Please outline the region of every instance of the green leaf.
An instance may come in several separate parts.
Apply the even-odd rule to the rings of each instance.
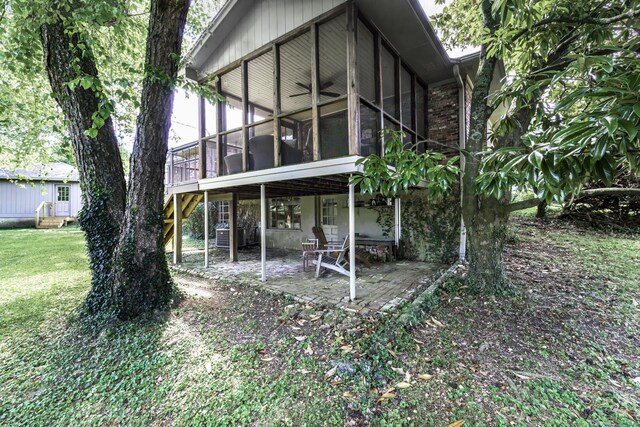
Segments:
[[[610,136],[613,136],[618,128],[618,118],[614,116],[607,116],[603,118],[604,125],[605,125]]]
[[[634,113],[639,117],[640,117],[640,102],[639,102],[635,104],[633,108]]]
[[[634,123],[629,120],[623,119],[622,119],[618,121],[621,128],[625,131],[631,140],[635,139],[635,138],[638,133],[638,129]]]

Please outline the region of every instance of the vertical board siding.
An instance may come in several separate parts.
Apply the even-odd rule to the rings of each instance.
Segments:
[[[32,186],[26,183],[21,186],[8,181],[0,181],[0,218],[32,218],[36,209],[42,201],[51,202],[55,202],[56,198],[55,183],[49,182],[42,184],[39,183]],[[78,183],[67,183],[70,187],[70,215],[76,217],[81,207],[81,191]]]
[[[212,73],[245,56],[261,47],[308,22],[318,16],[345,2],[345,0],[242,0],[252,2],[250,9],[224,38],[202,67],[202,71],[206,73]]]

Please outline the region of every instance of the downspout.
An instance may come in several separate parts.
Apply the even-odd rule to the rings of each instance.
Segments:
[[[458,96],[459,112],[459,137],[460,159],[460,168],[463,175],[465,171],[465,158],[462,152],[466,146],[466,110],[465,87],[460,72],[458,63],[453,66],[453,71],[459,90]],[[464,223],[464,219],[461,211],[459,247],[459,260],[464,261],[466,257],[466,228]],[[463,181],[461,177],[460,182],[460,203],[462,209],[463,191]]]

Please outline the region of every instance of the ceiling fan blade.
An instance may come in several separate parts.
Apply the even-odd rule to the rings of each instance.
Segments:
[[[297,84],[298,86],[303,88],[310,92],[311,92],[311,85],[306,85],[299,82],[296,82],[296,86]]]
[[[302,93],[301,93],[289,95],[290,99],[292,97],[296,97],[306,95],[310,95],[310,93],[306,92]]]
[[[320,90],[323,90],[328,88],[332,86],[333,84],[333,82],[331,81],[326,81],[326,82],[320,85]]]
[[[333,98],[341,96],[341,94],[334,92],[325,91],[321,91],[320,94],[320,95],[324,96],[333,97]]]

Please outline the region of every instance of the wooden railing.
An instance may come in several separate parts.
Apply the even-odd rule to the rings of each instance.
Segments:
[[[35,226],[38,227],[38,226],[43,219],[47,217],[47,211],[46,207],[49,206],[49,216],[52,216],[53,209],[54,203],[52,202],[42,201],[35,210]],[[40,213],[42,210],[42,216]]]

